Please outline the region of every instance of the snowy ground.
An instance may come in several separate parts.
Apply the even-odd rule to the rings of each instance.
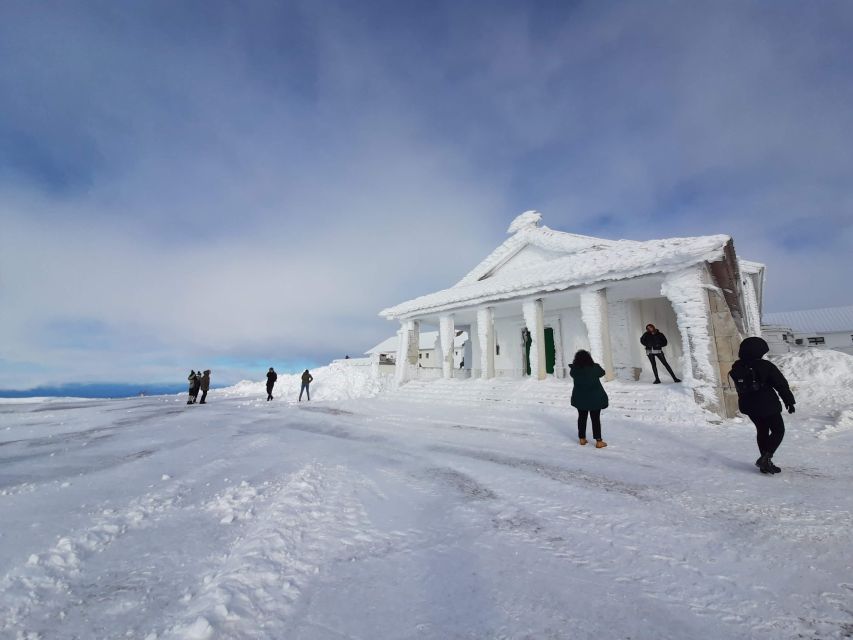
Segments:
[[[775,459],[784,472],[771,477],[758,474],[752,425],[742,423],[708,424],[694,419],[658,425],[604,412],[605,450],[577,446],[572,414],[561,408],[413,402],[394,395],[296,405],[231,392],[211,392],[208,405],[189,407],[174,396],[105,401],[4,402],[0,407],[0,638],[611,638],[853,638],[853,426],[850,395],[826,406],[814,393],[788,421],[788,435]],[[665,388],[642,385],[635,393],[645,396]]]

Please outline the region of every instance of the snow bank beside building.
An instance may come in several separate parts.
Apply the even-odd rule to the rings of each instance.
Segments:
[[[797,401],[798,413],[803,409],[814,415],[808,422],[811,429],[825,437],[853,429],[853,356],[834,350],[807,349],[793,352],[772,358],[788,380]]]
[[[390,384],[391,376],[374,376],[371,367],[340,361],[310,371],[315,381],[310,384],[311,400],[342,400],[375,396]],[[258,397],[266,399],[266,381],[252,381],[244,380],[230,387],[216,390],[216,394],[227,397]],[[297,401],[301,386],[301,372],[297,374],[279,374],[273,393],[276,399],[282,398],[288,401]]]

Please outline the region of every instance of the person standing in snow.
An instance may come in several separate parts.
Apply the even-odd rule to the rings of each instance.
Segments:
[[[187,405],[193,404],[194,400],[194,393],[196,377],[196,372],[192,369],[188,377],[188,398]]]
[[[795,410],[795,399],[783,374],[773,363],[762,358],[770,351],[766,341],[758,337],[749,337],[743,340],[739,348],[738,359],[733,365],[729,375],[734,382],[738,395],[738,403],[740,412],[748,416],[755,426],[757,442],[760,456],[755,462],[762,474],[778,474],[782,470],[772,462],[772,458],[783,439],[785,431],[780,397],[789,413],[793,414]]]
[[[202,377],[200,379],[200,389],[202,393],[202,397],[198,404],[206,404],[206,398],[210,385],[210,370],[205,370]]]
[[[272,393],[274,385],[277,379],[277,375],[273,368],[274,367],[270,367],[267,375],[267,379],[266,388],[268,396],[266,401],[269,401],[273,399]]]
[[[668,343],[665,335],[661,332],[652,324],[648,324],[645,331],[639,340],[644,347],[651,364],[654,376],[654,384],[660,384],[657,366],[655,358],[659,359],[670,375],[675,383],[682,382],[675,375],[668,362],[662,350]]]
[[[590,353],[585,350],[579,350],[575,355],[573,361],[570,365],[570,374],[574,383],[571,398],[571,403],[578,411],[578,436],[580,445],[587,445],[586,435],[587,417],[591,417],[593,433],[596,448],[604,448],[608,444],[602,439],[600,417],[601,410],[608,408],[609,402],[608,397],[599,379],[607,374],[599,364],[594,362]]]
[[[310,395],[309,384],[313,381],[313,377],[309,372],[306,368],[301,378],[302,382],[299,398],[300,402],[302,397],[303,392],[305,392],[307,396],[307,400],[310,401]]]
[[[191,382],[191,389],[192,403],[196,402],[200,387],[201,381],[201,370],[197,370],[193,375]]]

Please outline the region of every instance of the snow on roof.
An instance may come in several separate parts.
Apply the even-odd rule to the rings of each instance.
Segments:
[[[398,348],[399,340],[399,335],[394,335],[364,353],[368,355],[379,353],[383,354],[396,353]],[[423,331],[419,333],[419,350],[426,350],[435,348],[436,341],[439,335],[439,331]],[[468,334],[465,330],[455,337],[454,342],[454,347],[462,347],[468,339]]]
[[[513,234],[457,283],[455,286],[472,283],[487,277],[526,246],[531,245],[549,251],[564,253],[572,253],[595,246],[611,246],[615,241],[553,230],[546,226],[538,227],[541,216],[538,212],[528,211],[517,217],[510,226],[508,232]]]
[[[762,320],[767,324],[788,327],[797,332],[827,333],[853,331],[853,305],[847,306],[784,312],[764,313]]]
[[[561,232],[538,226],[531,218],[526,224],[453,287],[417,298],[383,310],[379,315],[389,318],[399,318],[419,313],[440,311],[460,306],[470,306],[527,295],[656,273],[669,272],[706,261],[721,260],[730,236],[718,235],[645,241],[619,240],[615,241]],[[495,271],[526,246],[531,245],[561,255],[549,260],[506,272]]]
[[[738,259],[738,264],[741,271],[752,274],[757,274],[761,272],[761,270],[765,269],[765,264],[756,262],[742,259]]]

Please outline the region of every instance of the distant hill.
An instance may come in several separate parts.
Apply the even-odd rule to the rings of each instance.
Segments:
[[[122,398],[143,395],[153,395],[174,394],[186,391],[186,384],[154,384],[136,383],[120,384],[98,383],[87,383],[83,384],[70,384],[55,386],[42,386],[24,390],[18,390],[0,389],[0,398],[53,397],[111,398]]]

